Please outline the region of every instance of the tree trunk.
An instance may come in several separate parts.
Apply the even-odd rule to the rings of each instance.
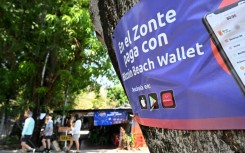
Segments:
[[[1,114],[2,116],[1,117],[0,130],[0,134],[3,134],[4,126],[5,116],[5,112],[2,112]]]
[[[229,153],[233,152],[240,153],[245,152],[245,143],[243,143],[245,140],[245,134],[243,130],[231,130],[223,131],[225,130],[213,131],[199,131],[177,130],[165,129],[149,127],[140,125],[146,141],[149,148],[150,152],[155,153],[159,152],[188,153],[196,152],[199,153],[201,152],[214,153],[218,152],[223,153]],[[132,6],[138,2],[138,0],[91,0],[90,7],[91,17],[98,39],[102,41],[107,48],[108,53],[110,57],[117,74],[121,81],[122,81],[120,74],[116,57],[112,42],[111,35],[116,26],[120,19]]]

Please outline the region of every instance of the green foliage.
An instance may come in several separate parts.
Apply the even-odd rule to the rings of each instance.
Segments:
[[[76,106],[75,108],[78,109],[102,109],[115,108],[122,105],[122,104],[127,103],[127,98],[122,88],[123,87],[117,86],[107,89],[101,88],[100,92],[90,92],[84,91],[80,93],[76,96],[75,102]],[[110,92],[112,93],[109,93]]]
[[[130,133],[129,136],[130,143],[129,143],[132,148],[135,143],[136,136],[134,134]]]
[[[75,99],[75,104],[76,104],[75,108],[78,109],[92,109],[94,108],[94,104],[93,101],[96,97],[96,96],[94,92],[82,92],[78,94]]]
[[[0,47],[0,88],[7,90],[0,91],[0,104],[8,108],[10,104],[10,99],[21,99],[16,101],[23,110],[27,106],[31,106],[35,107],[40,106],[37,110],[58,109],[63,109],[65,97],[67,98],[67,109],[71,108],[74,102],[75,97],[80,90],[86,90],[88,86],[94,89],[98,89],[97,77],[106,75],[109,78],[114,78],[115,74],[111,73],[111,64],[105,49],[97,39],[94,33],[89,14],[89,0],[46,0],[24,1],[9,0],[0,3]]]
[[[38,87],[37,86],[36,91],[39,95],[43,95],[47,94],[48,91],[46,87]]]
[[[108,100],[109,98],[112,103],[113,101],[117,103],[117,106],[120,106],[125,103],[129,103],[128,100],[127,96],[126,95],[122,86],[118,85],[119,86],[115,86],[108,89],[108,93],[107,94]]]
[[[92,101],[94,109],[99,109],[108,108],[105,101],[102,97],[98,97]]]
[[[19,142],[19,137],[17,135],[13,135],[13,136],[6,137],[5,141],[4,142],[5,145],[9,145],[18,144]]]
[[[24,76],[28,78],[28,79],[35,75],[36,67],[35,63],[34,63],[30,61],[23,61],[19,63],[18,73],[20,74],[17,74],[21,76],[25,77]]]
[[[122,143],[124,147],[129,147],[130,145],[131,149],[134,145],[135,143],[135,135],[130,133],[131,134],[123,133],[122,139]]]

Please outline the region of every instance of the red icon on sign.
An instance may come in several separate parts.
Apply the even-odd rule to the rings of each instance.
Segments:
[[[161,94],[161,98],[162,106],[165,108],[175,108],[176,104],[175,105],[175,100],[173,95],[173,91],[171,90],[167,90],[169,91],[162,91]]]

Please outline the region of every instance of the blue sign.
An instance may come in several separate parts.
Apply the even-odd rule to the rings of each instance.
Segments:
[[[123,82],[134,113],[137,117],[138,122],[143,125],[163,128],[180,129],[193,129],[197,130],[210,129],[245,129],[245,98],[238,84],[225,65],[226,62],[222,61],[216,47],[212,43],[211,38],[203,20],[207,14],[236,1],[234,0],[208,0],[204,1],[188,0],[183,1],[175,0],[156,0],[152,1],[146,0],[141,0],[130,10],[122,18],[116,27],[112,37],[115,50]]]
[[[102,110],[104,111],[95,111],[94,114],[94,126],[109,125],[117,124],[126,123],[128,118],[128,113],[126,111],[120,110],[104,110],[106,111]]]

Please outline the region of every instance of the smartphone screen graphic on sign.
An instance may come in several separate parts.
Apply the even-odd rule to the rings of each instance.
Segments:
[[[245,8],[245,1],[240,1],[233,4],[215,11],[208,14],[203,18],[204,23],[208,30],[221,56],[241,89],[245,96],[245,16],[244,12]]]

